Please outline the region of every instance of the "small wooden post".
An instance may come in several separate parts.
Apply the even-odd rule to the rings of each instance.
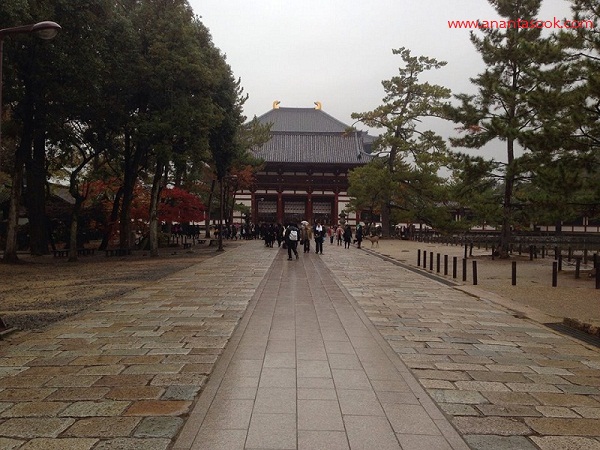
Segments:
[[[595,287],[596,289],[600,289],[600,257],[598,253],[597,253],[595,254],[594,255],[594,259],[595,279]]]
[[[448,274],[448,255],[444,255],[444,275],[447,276]]]
[[[516,286],[517,282],[517,263],[518,262],[514,261],[512,263],[512,285],[515,286]]]
[[[453,278],[456,279],[457,277],[457,257],[453,257]]]
[[[475,260],[472,261],[473,279],[473,285],[477,285],[478,284],[477,261]]]
[[[552,287],[557,287],[557,280],[558,266],[558,262],[556,261],[553,262],[552,279]]]
[[[558,259],[558,271],[562,271],[562,258],[563,260],[562,254],[559,254]]]
[[[421,251],[419,248],[417,251],[417,266],[420,267],[421,265]]]
[[[462,280],[463,282],[467,280],[467,259],[465,258],[463,258],[462,263]]]

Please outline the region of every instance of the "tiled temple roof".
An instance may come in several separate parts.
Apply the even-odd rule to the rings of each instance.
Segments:
[[[267,162],[286,163],[346,164],[359,165],[368,162],[371,158],[364,153],[372,143],[373,137],[359,131],[349,131],[349,126],[334,118],[320,109],[310,108],[276,108],[257,118],[262,123],[271,123],[272,139],[254,150],[254,154]]]

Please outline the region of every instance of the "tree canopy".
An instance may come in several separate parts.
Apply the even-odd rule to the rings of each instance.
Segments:
[[[394,55],[400,55],[403,64],[398,71],[398,75],[382,82],[385,94],[382,105],[371,111],[352,114],[352,118],[367,126],[382,130],[381,134],[376,140],[373,146],[373,151],[385,157],[386,163],[383,167],[388,173],[377,187],[377,201],[367,202],[370,208],[381,211],[383,235],[389,235],[392,227],[392,209],[402,204],[407,209],[417,205],[412,201],[403,201],[418,190],[423,194],[420,199],[429,201],[432,205],[437,201],[435,185],[442,181],[436,174],[446,161],[447,154],[445,142],[439,135],[430,130],[420,128],[422,120],[429,117],[442,117],[446,101],[450,96],[450,89],[421,80],[424,73],[441,68],[447,63],[423,56],[412,56],[409,49],[401,48],[392,51]],[[377,177],[369,181],[376,182],[381,179]],[[351,179],[351,186],[353,178],[357,182],[358,175]]]
[[[15,37],[5,48],[5,72],[3,129],[6,135],[0,152],[1,170],[9,174],[12,186],[12,204],[19,205],[24,166],[28,177],[26,197],[32,248],[47,249],[45,209],[47,180],[52,177],[69,181],[76,206],[73,211],[73,221],[85,204],[85,186],[95,180],[121,180],[112,198],[114,203],[107,222],[121,224],[108,233],[119,233],[121,247],[131,246],[131,213],[136,187],[141,184],[150,187],[151,199],[148,205],[150,218],[158,213],[162,190],[168,188],[186,189],[200,182],[210,186],[211,175],[220,179],[231,170],[237,160],[249,161],[246,155],[249,132],[241,139],[238,135],[246,120],[241,111],[245,97],[224,56],[214,45],[207,29],[194,14],[187,0],[126,0],[36,1],[8,0],[0,4],[0,28],[52,19],[63,27],[54,41],[42,42],[29,35]],[[18,210],[11,210],[9,226],[14,232],[7,237],[4,261],[16,260],[16,229]],[[40,233],[31,233],[37,227]]]

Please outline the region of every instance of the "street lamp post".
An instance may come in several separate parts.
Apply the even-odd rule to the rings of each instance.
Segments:
[[[21,187],[23,172],[23,162],[20,157],[16,155],[11,189],[6,238],[6,243],[3,256],[3,262],[8,262],[10,263],[18,261],[17,250],[18,212],[21,194]],[[2,77],[3,41],[6,36],[20,34],[35,33],[41,38],[46,40],[54,38],[61,28],[57,23],[49,21],[45,21],[34,24],[0,29],[0,156],[2,148],[1,132],[2,106],[3,105],[2,94],[3,88]],[[0,160],[0,170],[1,168],[1,158]]]
[[[0,170],[2,163],[2,133],[2,108],[3,104],[2,93],[3,90],[2,75],[3,45],[4,39],[7,36],[18,34],[36,33],[41,39],[48,40],[54,38],[61,28],[57,23],[50,21],[43,21],[35,24],[19,26],[10,28],[0,29]]]
[[[217,251],[221,252],[224,251],[223,244],[223,232],[224,210],[224,184],[232,180],[237,180],[237,175],[228,175],[222,177],[220,181],[220,205],[219,232],[218,247]]]

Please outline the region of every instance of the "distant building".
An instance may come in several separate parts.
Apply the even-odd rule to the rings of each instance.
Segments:
[[[271,123],[272,138],[265,144],[253,150],[254,154],[265,161],[264,169],[256,175],[256,183],[250,191],[238,192],[237,199],[251,208],[251,220],[255,223],[265,222],[284,223],[291,221],[299,222],[305,220],[312,223],[317,219],[326,224],[338,224],[341,218],[351,224],[356,224],[359,219],[356,213],[345,211],[349,198],[347,194],[349,171],[370,161],[372,157],[370,153],[373,137],[361,131],[349,131],[349,126],[322,111],[320,102],[315,102],[315,108],[301,108],[279,107],[279,102],[274,102],[273,109],[258,118],[261,123]]]

